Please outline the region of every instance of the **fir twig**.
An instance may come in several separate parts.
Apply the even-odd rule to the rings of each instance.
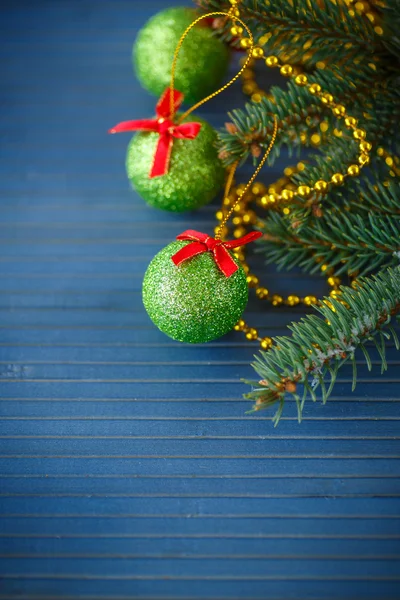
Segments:
[[[397,265],[399,261],[400,243],[400,215],[379,215],[369,212],[366,217],[350,212],[335,213],[329,211],[323,219],[315,220],[312,226],[294,228],[284,215],[271,213],[261,228],[265,233],[260,243],[259,251],[265,253],[267,263],[276,263],[279,269],[289,270],[296,266],[301,267],[305,272],[314,273],[318,272],[321,264],[325,264],[325,270],[332,270],[336,276],[344,273],[365,275],[379,268]]]
[[[278,404],[278,409],[273,419],[276,426],[282,413],[285,397],[292,396],[296,402],[300,422],[304,403],[308,397],[317,401],[316,389],[321,388],[322,401],[326,402],[332,390],[339,372],[343,365],[351,360],[355,366],[355,354],[358,348],[363,352],[370,370],[372,365],[365,343],[372,342],[377,349],[381,359],[382,371],[386,370],[385,343],[391,337],[398,349],[399,341],[391,323],[393,319],[400,311],[400,267],[382,271],[375,277],[360,279],[356,288],[342,287],[340,301],[330,298],[325,298],[323,303],[316,308],[321,316],[309,315],[288,327],[292,332],[291,337],[277,337],[273,349],[256,356],[253,367],[262,379],[258,382],[247,382],[253,386],[253,390],[244,396],[256,401],[253,410],[258,410]],[[357,373],[353,366],[353,390],[357,381]],[[327,390],[325,378],[330,373],[330,382]],[[303,399],[300,398],[301,388],[303,388]]]

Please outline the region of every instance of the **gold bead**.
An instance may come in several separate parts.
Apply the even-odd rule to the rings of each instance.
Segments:
[[[239,238],[245,235],[246,234],[246,230],[244,227],[240,226],[236,228],[235,228],[233,232],[233,236],[236,238]]]
[[[254,79],[255,75],[254,70],[253,72],[250,68],[246,68],[242,73],[241,77],[245,80],[250,80]]]
[[[216,216],[215,214],[217,220],[220,221],[223,219],[223,212],[220,210],[216,212]]]
[[[314,83],[309,86],[309,91],[312,95],[316,95],[319,94],[322,90],[321,86],[319,84],[315,83]]]
[[[215,227],[214,230],[215,235],[219,235],[220,233],[222,240],[227,234],[228,236],[228,228],[226,227],[224,227],[220,230],[219,224],[218,227]]]
[[[345,119],[345,125],[348,127],[355,127],[357,124],[357,119],[351,116],[347,116]]]
[[[232,6],[236,6],[238,4],[238,0],[229,0],[229,1]]]
[[[220,234],[222,239],[229,233],[228,227],[224,226],[221,230],[219,226],[217,226],[216,228],[215,226],[214,233],[216,234]]]
[[[255,58],[262,58],[264,54],[264,52],[263,48],[256,46],[258,47],[254,47],[252,51],[252,56]]]
[[[259,299],[265,299],[268,297],[269,293],[268,289],[263,287],[258,287],[256,290],[256,294]]]
[[[259,281],[258,277],[252,274],[251,274],[246,277],[246,280],[249,287],[255,287],[258,285]]]
[[[263,195],[260,199],[260,204],[265,207],[266,206],[269,204],[268,197],[268,196]]]
[[[314,185],[314,189],[319,192],[325,192],[328,188],[328,184],[326,181],[322,180],[318,180]]]
[[[384,32],[382,28],[383,27],[377,26],[373,28],[375,29],[374,30],[377,35],[383,35]]]
[[[243,32],[243,28],[240,26],[233,26],[230,31],[233,36],[236,37],[240,36]]]
[[[358,140],[365,139],[366,135],[366,131],[362,129],[358,128],[353,131],[353,137]]]
[[[254,328],[249,328],[246,334],[246,338],[249,340],[256,340],[258,337],[258,333],[256,329]]]
[[[325,93],[321,95],[321,101],[325,104],[331,104],[333,101],[334,100],[333,96],[329,93]]]
[[[269,67],[276,67],[278,64],[278,58],[275,56],[268,56],[265,60],[265,64]]]
[[[235,249],[237,250],[234,250],[234,254],[237,259],[241,262],[243,262],[245,260],[245,256],[243,252],[242,251],[241,253],[239,249]]]
[[[353,164],[348,167],[347,172],[350,176],[355,176],[359,175],[360,169],[358,165],[354,164]]]
[[[300,299],[298,296],[294,295],[290,295],[287,297],[286,304],[289,306],[295,306],[299,304],[300,303]]]
[[[370,158],[368,154],[365,154],[363,153],[359,155],[358,160],[361,165],[365,165],[369,163],[370,162]]]
[[[251,189],[251,190],[254,195],[258,195],[264,192],[265,192],[265,185],[260,182],[255,182],[257,183],[254,183]]]
[[[272,193],[268,195],[268,203],[272,204],[279,200],[279,195],[276,193]]]
[[[386,162],[387,166],[392,167],[394,163],[394,162],[393,158],[389,155],[385,157],[385,164]]]
[[[271,301],[272,305],[275,306],[279,306],[283,304],[283,300],[282,296],[276,294],[272,296]]]
[[[285,64],[280,69],[281,76],[282,75],[286,77],[290,77],[293,73],[293,68],[291,65]]]
[[[297,189],[297,194],[304,198],[308,197],[311,193],[311,189],[309,186],[305,185],[300,185]]]
[[[281,193],[281,196],[283,200],[288,201],[292,200],[294,196],[294,192],[293,191],[288,189],[284,189]]]
[[[254,81],[247,81],[243,86],[243,88],[242,89],[244,94],[248,95],[252,95],[258,88],[257,83]]]
[[[372,147],[372,144],[369,142],[364,140],[360,142],[359,147],[359,148],[361,152],[367,152],[371,151]]]
[[[336,310],[333,304],[328,300],[323,300],[323,303],[327,306],[333,311],[331,312],[336,312]]]
[[[334,107],[332,111],[336,117],[343,117],[345,114],[346,110],[344,106],[342,105],[338,105]]]
[[[317,299],[316,297],[312,295],[309,295],[304,298],[303,299],[303,303],[308,306],[313,305],[317,303]]]
[[[243,212],[245,208],[245,204],[244,206],[243,202],[239,202],[235,205],[234,210],[234,212],[239,214]]]
[[[244,49],[247,49],[251,47],[251,42],[249,38],[242,38],[240,42],[240,46]]]
[[[308,79],[307,81],[307,76],[304,74],[300,74],[295,77],[295,83],[300,86],[303,86],[307,85]]]
[[[234,327],[235,330],[238,331],[243,331],[246,326],[246,324],[244,320],[242,319],[240,319],[236,325]]]
[[[338,186],[343,184],[344,180],[344,176],[340,173],[336,173],[332,175],[331,180],[331,181],[333,184]]]
[[[327,283],[332,287],[340,285],[341,280],[340,279],[339,277],[334,277],[332,276],[327,279]]]
[[[271,348],[273,346],[273,342],[272,338],[268,337],[263,337],[260,343],[261,347],[263,350],[267,350]]]
[[[321,136],[318,134],[314,133],[311,137],[310,140],[312,144],[318,146],[321,142]]]

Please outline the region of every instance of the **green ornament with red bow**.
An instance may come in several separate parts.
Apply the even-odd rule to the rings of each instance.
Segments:
[[[194,9],[189,7],[173,7],[162,11],[153,16],[138,33],[133,50],[133,60],[136,74],[143,87],[153,94],[159,97],[170,82],[171,66],[175,49],[183,33],[200,14]],[[180,53],[176,68],[176,87],[183,92],[188,103],[193,104],[216,90],[222,82],[228,68],[230,53],[228,46],[216,35],[212,27],[213,19],[205,19],[194,26]]]
[[[245,271],[231,251],[235,248],[250,243],[262,235],[258,232],[252,232],[239,239],[225,242],[194,230],[188,230],[178,236],[176,241],[172,242],[158,253],[151,262],[146,272],[143,283],[143,303],[150,318],[159,329],[173,339],[189,343],[204,343],[220,337],[229,332],[241,317],[248,300],[248,287]]]
[[[180,114],[175,112],[180,106],[183,100],[183,95],[175,89],[173,93],[173,110],[171,115],[171,92],[169,87],[159,101],[156,108],[156,116],[152,118],[122,122],[111,129],[110,133],[133,131],[137,132],[132,139],[128,147],[126,162],[127,175],[133,187],[147,203],[153,207],[174,212],[181,212],[194,210],[212,201],[223,185],[224,177],[224,170],[215,146],[217,136],[215,130],[204,120],[190,115],[179,123]]]

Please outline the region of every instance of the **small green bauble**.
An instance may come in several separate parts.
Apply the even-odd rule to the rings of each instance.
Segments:
[[[193,121],[200,122],[202,126],[199,133],[195,139],[174,139],[168,173],[159,177],[149,178],[159,138],[159,134],[151,132],[138,132],[132,139],[128,147],[126,163],[127,173],[132,185],[148,204],[157,208],[174,212],[181,212],[194,210],[212,201],[223,185],[224,177],[224,169],[219,159],[215,145],[216,137],[216,131],[207,123],[198,117],[190,116],[184,122]]]
[[[159,97],[170,83],[173,58],[175,50],[181,36],[188,26],[199,16],[192,8],[179,7],[164,10],[152,17],[139,32],[133,50],[133,60],[137,76],[144,88]],[[177,63],[175,87],[184,94],[186,103],[194,104],[216,90],[220,85],[228,67],[229,53],[227,46],[213,34],[213,30],[202,21],[189,32],[180,50]]]
[[[154,324],[163,332],[175,340],[190,343],[203,343],[219,338],[231,330],[240,318],[246,306],[248,298],[248,287],[245,273],[237,259],[233,258],[240,268],[228,278],[218,269],[211,253],[207,252],[193,257],[177,267],[170,258],[189,242],[183,241],[173,241],[156,255],[147,269],[143,283],[143,302],[146,310]]]

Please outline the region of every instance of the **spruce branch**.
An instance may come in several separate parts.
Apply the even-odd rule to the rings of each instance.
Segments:
[[[329,131],[324,135],[320,132],[321,141],[320,154],[312,158],[330,167],[343,170],[345,162],[349,163],[357,152],[357,145],[343,126],[321,102],[310,94],[306,88],[300,88],[290,80],[285,88],[274,86],[270,89],[269,96],[262,98],[260,102],[248,102],[244,108],[232,111],[229,115],[235,127],[234,131],[222,130],[219,134],[219,149],[223,156],[225,165],[229,166],[239,159],[243,163],[251,152],[251,146],[254,142],[266,148],[269,144],[273,127],[273,115],[277,115],[279,132],[274,152],[270,155],[269,164],[273,164],[282,146],[287,146],[291,155],[304,146],[310,146],[311,136],[323,120],[329,125]],[[371,90],[369,96],[364,96],[357,91],[358,100],[352,98],[352,102],[348,107],[348,112],[358,120],[367,133],[368,140],[377,145],[383,142],[390,150],[396,151],[399,143],[395,131],[395,124],[400,118],[400,92],[394,83],[387,83],[383,94],[380,84]],[[326,85],[331,80],[326,74],[312,79]],[[333,94],[339,91],[337,84],[324,87]],[[344,132],[342,138],[334,137],[332,133],[334,129]],[[327,164],[327,155],[336,157],[335,163]],[[343,98],[343,94],[336,96],[340,102]],[[365,115],[368,108],[368,119]]]
[[[241,16],[249,24],[257,39],[269,32],[269,38],[266,50],[273,49],[278,55],[290,52],[293,59],[301,60],[304,55],[304,43],[309,41],[313,49],[312,57],[315,62],[326,59],[330,60],[332,56],[332,51],[336,52],[338,44],[343,48],[342,56],[353,60],[358,56],[372,55],[381,49],[382,44],[375,32],[371,23],[365,23],[363,16],[356,14],[351,16],[346,6],[341,3],[334,4],[328,0],[322,0],[310,3],[305,0],[297,0],[293,2],[282,2],[282,0],[242,0],[240,7]],[[198,0],[199,6],[205,10],[221,10],[227,4],[222,0]],[[223,34],[227,41],[232,41],[232,37],[229,32],[230,24],[228,22],[223,30]]]
[[[367,213],[367,219],[364,215],[345,211],[341,213],[326,210],[323,219],[317,218],[303,227],[295,227],[297,222],[290,223],[287,216],[275,213],[271,213],[260,229],[265,232],[257,251],[265,253],[267,263],[275,263],[279,269],[289,270],[296,266],[309,273],[317,273],[320,269],[320,264],[326,265],[326,269],[332,271],[335,275],[360,273],[361,275],[370,273],[377,269],[397,264],[397,254],[400,250],[400,215],[377,215],[372,212]]]
[[[383,17],[383,27],[386,34],[382,41],[387,49],[397,60],[398,66],[400,63],[400,13],[398,0],[385,0],[385,2],[381,9]]]
[[[370,371],[372,366],[366,342],[372,342],[378,351],[381,361],[381,373],[387,369],[385,354],[387,340],[393,339],[397,349],[400,349],[398,337],[392,325],[394,318],[400,311],[400,267],[382,270],[377,276],[359,279],[355,289],[351,287],[341,287],[340,300],[327,298],[316,308],[321,316],[309,315],[288,327],[292,333],[291,337],[285,336],[275,338],[276,345],[269,351],[256,356],[252,366],[261,378],[258,382],[247,381],[254,389],[244,397],[255,400],[253,411],[279,404],[273,419],[276,426],[283,412],[285,398],[291,396],[296,402],[299,423],[301,419],[305,402],[309,397],[315,402],[317,398],[316,389],[320,389],[322,402],[326,403],[331,393],[340,370],[348,362],[353,363],[353,391],[357,382],[355,355],[358,349],[363,353]]]

